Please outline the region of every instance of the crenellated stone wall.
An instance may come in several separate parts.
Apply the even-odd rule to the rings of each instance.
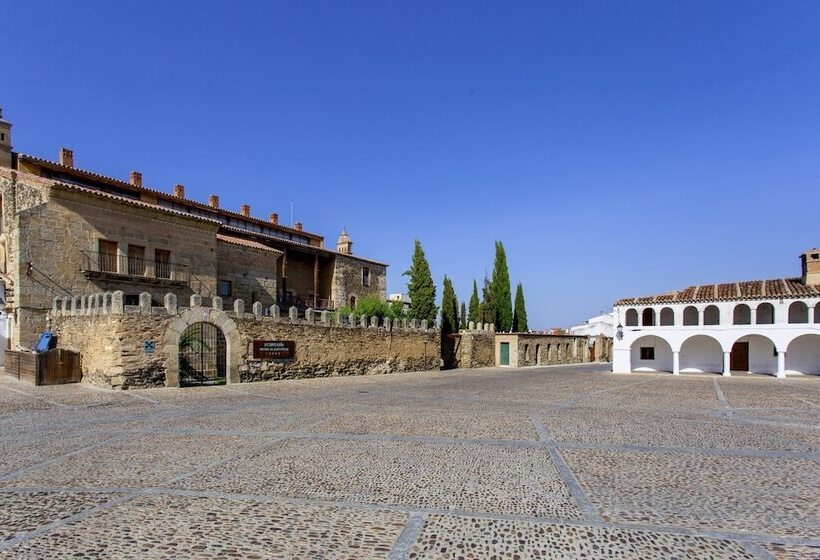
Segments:
[[[227,339],[228,383],[327,376],[366,375],[405,371],[439,370],[440,350],[440,332],[421,321],[380,319],[376,317],[344,317],[338,314],[308,309],[302,319],[294,306],[283,314],[275,304],[265,309],[259,301],[246,309],[243,299],[234,300],[233,310],[222,310],[222,299],[215,296],[206,307],[200,295],[192,295],[186,307],[179,306],[175,294],[166,294],[163,307],[153,306],[151,294],[142,293],[139,306],[124,305],[121,291],[53,299],[51,311],[58,347],[82,353],[84,381],[112,388],[139,388],[178,384],[178,341],[186,326],[201,321],[212,323],[223,331]],[[296,352],[293,361],[253,359],[252,344],[254,340],[287,340],[296,342]]]

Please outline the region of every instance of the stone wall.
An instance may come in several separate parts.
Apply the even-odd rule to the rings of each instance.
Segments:
[[[459,333],[456,354],[458,361],[456,367],[465,368],[470,368],[491,367],[495,365],[494,333],[477,330],[465,330]]]
[[[267,307],[277,302],[277,269],[280,253],[269,248],[265,249],[241,246],[218,239],[216,244],[217,254],[217,279],[231,282],[231,296],[223,296],[224,305],[232,306],[235,299],[241,299],[245,301],[259,301]]]
[[[351,297],[355,297],[358,301],[364,295],[375,295],[385,301],[387,294],[387,267],[383,264],[361,260],[354,257],[342,255],[336,255],[332,285],[331,297],[337,308],[350,305]],[[369,286],[363,284],[363,268],[368,268],[370,281]]]
[[[502,333],[495,336],[495,365],[501,365],[501,354],[500,347],[501,343],[509,343],[509,352],[510,366],[517,367],[540,365],[552,365],[595,362],[604,361],[603,354],[612,345],[607,345],[607,339],[603,337],[598,337],[601,341],[595,340],[595,347],[589,348],[589,337],[583,336],[559,335],[549,335],[522,333]]]
[[[176,325],[182,317],[204,318],[222,329],[230,339],[237,341],[237,348],[229,348],[229,365],[235,354],[238,368],[237,382],[329,376],[366,375],[405,371],[438,370],[440,355],[440,332],[427,328],[426,322],[380,320],[374,317],[359,318],[351,323],[350,318],[327,312],[317,313],[310,309],[300,319],[294,306],[283,316],[275,305],[266,310],[257,301],[247,313],[242,299],[235,301],[233,311],[223,311],[221,298],[213,298],[210,307],[203,307],[201,298],[195,295],[190,298],[190,307],[178,307],[174,294],[166,295],[164,307],[152,306],[150,293],[142,294],[140,306],[124,306],[121,291],[55,299],[53,303],[54,329],[59,347],[82,353],[84,381],[112,388],[137,388],[163,386],[173,377],[169,367],[175,359],[179,336],[184,328]],[[293,361],[254,360],[252,349],[253,340],[288,340],[296,342],[296,355]],[[153,351],[148,353],[146,343],[153,343]]]

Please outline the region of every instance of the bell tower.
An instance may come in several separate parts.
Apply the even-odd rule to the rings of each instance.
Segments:
[[[352,247],[353,243],[346,231],[346,229],[343,229],[337,241],[337,252],[343,254],[352,254]]]
[[[10,168],[12,165],[12,157],[11,130],[12,124],[4,119],[2,113],[2,108],[0,108],[0,166]]]

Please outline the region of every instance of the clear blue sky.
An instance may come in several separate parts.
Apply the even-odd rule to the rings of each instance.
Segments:
[[[237,209],[246,201],[258,217],[277,210],[287,221],[292,198],[297,219],[332,243],[344,225],[350,230],[356,253],[389,262],[389,291],[403,291],[414,237],[422,241],[440,290],[443,274],[452,276],[460,298],[468,297],[472,281],[491,271],[494,239],[505,242],[513,282],[524,283],[531,327],[569,326],[609,308],[617,298],[661,292],[693,284],[799,275],[798,254],[820,242],[820,2],[689,1],[613,2],[590,2],[201,2],[10,2],[3,5],[5,62],[0,97],[18,151],[55,158],[60,145],[74,148],[77,166],[124,178],[131,169],[142,170],[146,184],[162,190],[183,182],[190,197],[204,201],[209,193],[219,193],[224,206]]]

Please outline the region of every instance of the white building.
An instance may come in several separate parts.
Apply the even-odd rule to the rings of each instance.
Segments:
[[[820,374],[820,250],[812,249],[801,256],[802,278],[783,279],[691,286],[683,290],[655,296],[622,299],[614,305],[613,318],[617,324],[613,348],[613,372],[665,371],[677,374],[684,372],[714,372],[729,376],[731,371],[745,371],[783,376],[787,374]]]
[[[603,336],[611,338],[614,336],[614,321],[613,314],[603,314],[589,319],[584,324],[572,327],[569,330],[570,334],[578,336],[586,336],[590,337]]]
[[[404,310],[408,310],[411,306],[411,300],[408,294],[398,293],[393,294],[389,294],[388,301],[395,302],[402,302]]]

